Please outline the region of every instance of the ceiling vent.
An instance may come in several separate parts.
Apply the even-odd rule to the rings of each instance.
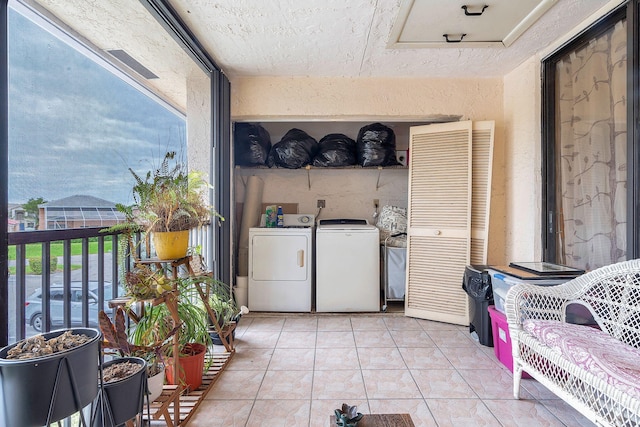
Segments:
[[[508,47],[559,0],[488,0],[484,2],[469,2],[446,0],[403,0],[388,43],[387,48],[487,47]]]
[[[107,52],[131,69],[146,79],[156,79],[159,77],[156,75],[132,57],[125,51],[120,49],[115,49],[113,50],[107,50]]]

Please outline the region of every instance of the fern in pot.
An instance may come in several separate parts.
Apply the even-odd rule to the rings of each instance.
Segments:
[[[177,160],[176,152],[167,152],[159,166],[142,175],[129,168],[135,182],[132,189],[134,202],[130,207],[117,203],[116,208],[125,215],[125,223],[110,227],[107,231],[124,231],[129,236],[138,231],[143,231],[152,236],[157,256],[160,260],[177,259],[186,256],[189,242],[189,230],[202,224],[214,217],[223,218],[205,202],[206,192],[210,187],[204,178],[204,173],[197,171],[188,171],[186,163]]]

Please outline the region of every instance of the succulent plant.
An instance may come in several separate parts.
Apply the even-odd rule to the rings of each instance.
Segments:
[[[358,423],[362,418],[364,414],[357,412],[357,406],[350,406],[344,402],[341,409],[335,409],[336,425],[342,427],[356,427]]]

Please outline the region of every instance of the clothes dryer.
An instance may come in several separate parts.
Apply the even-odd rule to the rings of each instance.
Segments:
[[[313,268],[313,236],[314,216],[301,214],[284,214],[284,228],[253,227],[249,231],[248,307],[252,311],[303,312],[310,312],[312,308]]]

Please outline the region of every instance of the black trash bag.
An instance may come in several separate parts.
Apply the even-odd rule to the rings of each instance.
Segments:
[[[234,129],[234,145],[235,161],[236,165],[245,166],[250,166],[265,165],[271,148],[271,140],[268,131],[259,124],[245,123],[236,123]]]
[[[294,128],[288,131],[280,141],[272,146],[271,150],[268,156],[267,163],[269,167],[278,166],[291,169],[297,169],[311,163],[317,151],[318,145],[317,141],[302,130]]]
[[[374,123],[360,128],[357,139],[357,163],[362,166],[390,166],[399,164],[396,159],[396,153],[395,134],[392,129],[379,123]]]
[[[356,164],[357,159],[356,150],[356,141],[343,134],[333,133],[325,136],[318,142],[318,151],[313,160],[313,166],[328,167],[347,166]]]
[[[484,270],[479,274],[467,268],[464,273],[462,288],[467,294],[476,301],[492,300],[493,298],[491,279],[489,272]]]

